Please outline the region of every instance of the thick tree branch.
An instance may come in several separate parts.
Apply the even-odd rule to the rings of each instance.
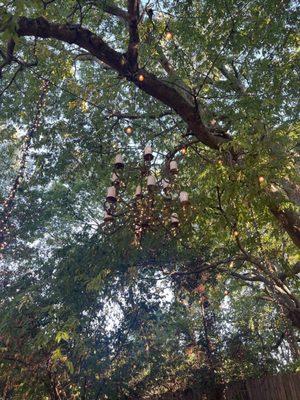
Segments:
[[[136,71],[138,68],[138,56],[139,34],[138,30],[139,16],[139,0],[128,0],[128,4],[129,26],[129,37],[128,52],[127,50],[129,64],[133,71]]]
[[[194,104],[194,99],[191,90],[179,77],[174,68],[169,61],[160,45],[156,45],[157,50],[159,54],[159,61],[161,65],[167,74],[170,79],[168,84],[174,85],[181,93],[184,98],[193,106]]]
[[[7,49],[6,54],[3,52],[2,51],[0,52],[2,57],[3,57],[3,61],[0,65],[0,80],[2,76],[2,71],[5,66],[9,64],[13,61],[13,56],[15,45],[15,41],[12,39],[10,39],[7,44]]]
[[[281,224],[282,226],[289,235],[292,240],[297,247],[300,248],[300,217],[297,213],[292,210],[289,210],[281,208],[281,206],[277,204],[274,204],[270,206],[270,210],[272,213]]]
[[[112,110],[110,110],[110,113],[108,117],[109,118],[125,119],[132,120],[143,119],[147,118],[152,119],[158,119],[162,118],[166,116],[172,115],[172,113],[171,111],[167,111],[159,114],[149,114],[145,113],[141,114],[136,114],[124,113]]]
[[[284,195],[275,185],[271,185],[267,190],[270,199],[270,203],[269,208],[272,213],[280,223],[281,225],[289,235],[292,240],[296,246],[300,248],[300,216],[297,212],[292,209],[283,208],[280,204],[286,201],[286,197]]]
[[[228,142],[228,138],[221,137],[213,135],[203,124],[198,111],[190,104],[186,100],[179,91],[172,87],[165,81],[157,77],[144,69],[139,70],[139,73],[143,75],[144,81],[139,81],[135,73],[133,75],[129,64],[124,54],[116,51],[106,44],[101,37],[96,35],[87,29],[81,27],[64,24],[51,23],[42,17],[34,19],[23,17],[18,18],[18,25],[17,32],[19,36],[34,36],[42,38],[49,38],[56,39],[71,44],[75,44],[81,47],[116,71],[123,77],[132,82],[146,93],[159,100],[166,105],[174,110],[187,124],[191,132],[204,144],[213,149],[218,149],[222,143]]]
[[[101,9],[105,12],[127,22],[129,22],[129,16],[127,12],[114,4],[110,1],[104,0],[93,0],[95,1],[90,1],[89,3],[94,5]]]
[[[146,41],[149,45],[150,44],[155,42],[155,46],[159,56],[159,61],[162,67],[165,71],[169,77],[168,82],[170,85],[176,87],[180,92],[183,97],[194,107],[194,97],[191,89],[182,81],[174,68],[171,63],[168,59],[161,45],[155,39],[154,33],[156,30],[156,26],[152,19],[152,15],[149,10],[145,9],[152,24],[152,30],[150,30],[147,36]]]
[[[76,44],[85,49],[102,61],[120,73],[125,75],[126,71],[126,62],[123,55],[114,50],[109,46],[98,36],[86,29],[76,26],[65,24],[50,23],[45,18],[41,17],[34,19],[24,17],[20,17],[18,23],[17,34],[21,36],[34,36],[42,38],[52,38],[71,44]]]
[[[298,262],[292,266],[291,270],[285,273],[286,272],[279,274],[279,278],[283,281],[284,281],[289,278],[293,278],[296,275],[300,274],[300,261]]]

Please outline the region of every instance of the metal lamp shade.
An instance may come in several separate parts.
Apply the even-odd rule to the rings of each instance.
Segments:
[[[117,201],[116,194],[116,188],[113,186],[112,186],[107,189],[107,195],[106,200],[111,203],[115,203]]]
[[[124,168],[124,162],[121,154],[117,154],[115,158],[115,162],[114,164],[117,169],[121,169]]]

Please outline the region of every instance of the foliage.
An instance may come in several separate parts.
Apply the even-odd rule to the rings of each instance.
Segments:
[[[139,24],[138,68],[145,72],[146,83],[136,82],[136,71],[123,74],[72,41],[58,40],[51,36],[21,34],[22,18],[41,18],[34,24],[60,23],[80,38],[82,26],[100,37],[115,50],[128,58],[128,26],[113,10],[128,10],[126,1],[5,1],[0,10],[1,180],[1,199],[5,200],[17,171],[25,133],[31,127],[42,82],[46,79],[50,81],[41,127],[34,133],[26,167],[26,178],[19,187],[10,221],[11,238],[1,257],[0,332],[0,388],[4,399],[125,399],[144,398],[193,386],[210,395],[223,383],[283,371],[296,371],[298,354],[296,329],[300,327],[299,292],[299,254],[293,229],[299,221],[299,139],[296,37],[297,8],[294,1],[154,1],[146,5],[142,1]],[[178,231],[161,229],[144,234],[140,248],[133,245],[134,229],[132,220],[123,215],[112,233],[103,223],[104,201],[115,155],[121,151],[125,161],[127,197],[129,201],[140,178],[137,170],[144,147],[149,142],[162,169],[156,171],[159,177],[170,154],[179,162],[179,173],[176,180],[190,194],[191,206],[185,211],[177,204],[171,209],[179,214],[181,222]],[[207,145],[197,130],[200,125],[219,147]],[[181,107],[171,106],[166,90],[174,90]],[[123,132],[127,125],[134,127],[131,136]],[[166,40],[166,31],[172,32],[172,40]],[[153,94],[155,85],[164,89]],[[187,154],[179,152],[184,145]],[[12,58],[9,49],[13,42]]]

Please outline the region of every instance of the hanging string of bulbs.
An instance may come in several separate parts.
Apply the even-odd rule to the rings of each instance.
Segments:
[[[36,106],[36,111],[34,117],[33,123],[29,128],[25,136],[23,146],[21,153],[19,168],[17,174],[6,198],[2,203],[2,211],[0,219],[0,251],[5,249],[8,245],[11,234],[10,229],[10,219],[13,209],[15,205],[15,200],[17,192],[24,178],[25,172],[26,163],[28,156],[33,137],[40,125],[42,111],[45,105],[46,99],[46,95],[48,91],[49,85],[49,80],[44,80],[42,84],[39,97]]]
[[[189,196],[187,192],[181,190],[176,178],[179,172],[177,160],[169,160],[164,164],[155,162],[151,145],[146,145],[143,152],[143,162],[135,168],[139,174],[139,182],[135,187],[131,189],[135,196],[128,195],[128,178],[125,173],[131,173],[130,168],[125,168],[125,163],[122,154],[116,154],[114,161],[114,168],[111,177],[111,185],[107,189],[106,200],[104,204],[104,222],[108,227],[112,227],[118,221],[123,217],[123,222],[128,223],[132,226],[134,233],[134,237],[133,244],[139,248],[144,233],[159,230],[163,227],[167,231],[175,232],[178,228],[181,222],[178,212],[174,212],[175,204],[180,204],[184,214],[187,212],[189,201]],[[133,127],[125,127],[125,133],[132,132]],[[161,167],[166,164],[166,168]]]

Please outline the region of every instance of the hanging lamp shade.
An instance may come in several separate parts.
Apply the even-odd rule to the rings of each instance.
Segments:
[[[165,192],[168,191],[168,190],[170,186],[170,184],[168,180],[163,179],[162,182],[162,187]]]
[[[157,182],[155,176],[153,175],[149,175],[147,178],[147,186],[149,191],[155,190],[154,189],[155,187]]]
[[[187,192],[183,191],[181,192],[180,193],[179,198],[181,205],[185,206],[189,204],[189,197]]]
[[[142,196],[142,190],[141,185],[138,185],[136,188],[135,194],[136,198],[141,198]]]
[[[144,150],[144,160],[147,161],[151,161],[154,157],[152,153],[152,149],[151,146],[146,146]]]
[[[116,188],[113,186],[109,187],[108,186],[106,200],[111,203],[115,203],[117,201],[116,194]]]
[[[171,161],[170,164],[170,172],[173,174],[177,174],[178,172],[178,166],[176,161]]]
[[[171,222],[172,227],[178,227],[179,223],[179,218],[177,213],[172,213],[171,216],[170,220]]]
[[[104,222],[109,222],[113,220],[113,216],[106,211],[105,210],[104,217]]]
[[[123,158],[121,154],[117,154],[115,158],[115,162],[114,164],[117,169],[121,169],[124,168],[124,163]]]

